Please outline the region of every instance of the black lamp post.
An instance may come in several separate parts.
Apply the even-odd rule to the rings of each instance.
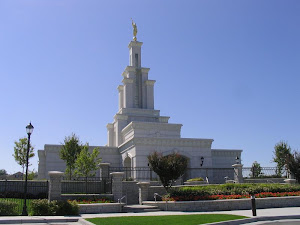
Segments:
[[[237,164],[241,163],[239,161],[239,157],[237,155],[236,157],[235,161],[236,159],[236,164]]]
[[[34,128],[31,123],[30,121],[29,125],[26,126],[26,132],[28,135],[27,151],[26,158],[26,173],[25,178],[24,195],[24,202],[22,214],[23,216],[27,216],[28,215],[26,203],[27,193],[27,188],[28,172],[28,165],[30,146],[30,137],[32,133]]]

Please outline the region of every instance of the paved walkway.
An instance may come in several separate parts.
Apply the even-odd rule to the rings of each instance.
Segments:
[[[235,211],[226,211],[204,212],[185,212],[163,211],[152,212],[138,213],[115,213],[93,214],[83,214],[77,217],[52,216],[30,216],[26,217],[22,216],[6,217],[0,217],[0,224],[28,224],[43,225],[47,224],[60,225],[75,225],[84,224],[82,221],[74,222],[80,218],[110,217],[135,216],[153,216],[176,215],[204,214],[212,214],[210,213],[219,214],[229,214],[240,215],[250,217],[252,217],[252,210],[237,210]],[[257,210],[257,217],[282,216],[300,216],[300,207],[291,207],[287,208],[282,208],[260,209]]]

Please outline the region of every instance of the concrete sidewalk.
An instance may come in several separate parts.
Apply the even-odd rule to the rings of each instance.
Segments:
[[[22,216],[0,217],[0,224],[34,224],[38,225],[43,224],[71,224],[75,225],[80,224],[89,224],[91,223],[85,222],[84,218],[98,218],[113,217],[136,216],[154,216],[177,215],[205,214],[228,214],[239,215],[243,216],[252,217],[252,210],[237,210],[235,211],[225,211],[203,212],[195,212],[161,211],[154,212],[134,213],[114,213],[92,214],[83,214],[79,216],[75,217],[57,216],[27,216],[29,217]],[[300,207],[291,207],[287,208],[281,208],[259,209],[257,211],[257,217],[272,217],[275,219],[283,215],[286,219],[290,218],[294,219],[298,216],[300,220]]]

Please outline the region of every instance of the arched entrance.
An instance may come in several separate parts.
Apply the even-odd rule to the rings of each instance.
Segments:
[[[124,160],[124,175],[126,180],[128,180],[132,179],[132,168],[131,164],[132,166],[132,161],[130,157],[128,155]]]

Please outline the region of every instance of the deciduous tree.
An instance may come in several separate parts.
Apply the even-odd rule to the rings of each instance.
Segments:
[[[85,145],[84,145],[82,150],[79,154],[76,160],[75,165],[75,175],[79,176],[83,176],[85,178],[85,182],[86,194],[87,192],[87,187],[88,187],[87,183],[88,177],[90,177],[95,176],[96,170],[100,168],[99,162],[100,164],[101,160],[102,159],[98,158],[99,153],[99,149],[98,148],[94,148],[91,154],[89,151],[89,145],[87,144]]]
[[[299,152],[295,152],[292,156],[292,153],[287,161],[287,168],[289,171],[297,181],[299,184],[300,182],[300,154]]]
[[[0,169],[0,176],[4,176],[7,175],[7,171],[4,169]]]
[[[256,161],[254,161],[251,168],[252,176],[254,178],[258,178],[261,174],[262,176],[262,172],[261,172],[262,170],[261,165]]]
[[[24,178],[24,171],[26,164],[26,159],[28,144],[28,140],[25,136],[25,138],[20,138],[19,141],[15,141],[14,153],[13,155],[15,159],[15,160],[22,168],[23,176]],[[29,159],[35,156],[34,149],[34,148],[31,144],[30,147],[28,156],[28,160]]]
[[[284,141],[281,141],[275,145],[273,154],[274,152],[273,160],[277,165],[277,175],[281,176],[282,175],[282,171],[287,164],[288,157],[289,159],[291,155],[291,148],[288,144],[288,143]]]
[[[66,172],[64,173],[68,174],[70,180],[71,180],[75,166],[75,162],[78,156],[82,149],[82,146],[80,141],[78,137],[74,134],[73,134],[70,136],[65,137],[63,146],[62,147],[59,153],[61,159],[63,159],[66,163]]]
[[[168,192],[171,187],[173,182],[183,175],[187,167],[187,163],[188,163],[187,159],[183,156],[177,153],[175,153],[164,156],[161,153],[155,152],[154,153],[149,155],[148,158],[150,166],[154,172],[158,175],[164,187],[167,191]]]

